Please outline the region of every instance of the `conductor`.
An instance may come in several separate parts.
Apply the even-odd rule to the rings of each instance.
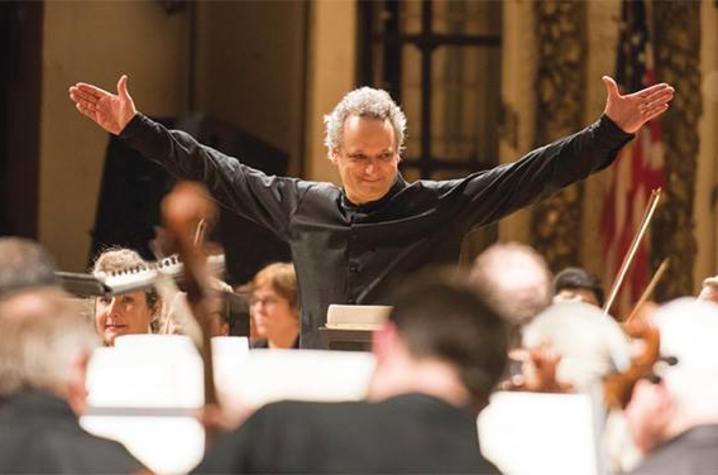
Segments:
[[[365,87],[349,92],[324,119],[328,158],[338,169],[342,186],[287,177],[268,176],[242,164],[240,160],[201,144],[185,132],[169,130],[138,111],[128,90],[126,74],[117,82],[117,95],[86,83],[77,83],[68,90],[78,110],[110,133],[117,135],[142,155],[165,166],[176,177],[204,182],[218,203],[268,229],[290,245],[297,274],[301,311],[300,347],[321,348],[319,329],[325,322],[328,304],[372,304],[385,302],[388,284],[432,265],[457,262],[463,237],[474,227],[491,223],[560,189],[610,165],[619,151],[645,123],[666,111],[675,91],[668,84],[658,84],[631,94],[621,95],[613,78],[603,77],[607,92],[606,108],[600,118],[583,130],[535,150],[515,162],[453,180],[406,182],[398,170],[406,134],[406,116],[385,91]]]

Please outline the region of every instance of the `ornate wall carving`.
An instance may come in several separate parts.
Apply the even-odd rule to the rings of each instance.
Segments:
[[[695,191],[697,160],[699,147],[698,121],[702,113],[700,62],[700,2],[653,2],[655,23],[654,30],[661,33],[654,37],[657,79],[674,85],[677,93],[668,112],[663,116],[662,127],[666,162],[667,184],[661,206],[657,209],[652,226],[652,267],[656,269],[663,257],[670,257],[670,267],[665,277],[656,289],[655,298],[660,301],[691,294],[693,290],[692,270],[696,251],[693,216],[693,199]]]
[[[534,3],[535,22],[537,45],[537,64],[536,89],[537,93],[536,146],[542,145],[578,130],[583,124],[583,105],[587,43],[585,35],[586,4],[582,2],[565,2],[553,0],[544,0]],[[555,271],[570,265],[576,265],[579,261],[581,219],[582,183],[570,187],[539,203],[534,207],[532,221],[532,234],[535,247],[547,260],[550,267]]]

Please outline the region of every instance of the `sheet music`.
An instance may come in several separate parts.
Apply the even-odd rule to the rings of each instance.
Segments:
[[[382,327],[391,313],[392,307],[383,305],[341,305],[333,304],[328,307],[326,328],[332,329],[355,330],[376,330]]]
[[[603,473],[600,444],[599,415],[594,399],[585,394],[554,394],[519,392],[499,392],[492,395],[490,404],[480,414],[478,420],[479,439],[483,455],[496,464],[500,471],[517,475],[526,474],[568,475],[583,474],[587,475]]]

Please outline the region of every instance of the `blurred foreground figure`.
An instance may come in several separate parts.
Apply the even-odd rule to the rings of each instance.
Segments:
[[[56,266],[54,260],[41,245],[28,239],[13,237],[0,238],[0,297],[5,296],[11,293],[34,288],[57,286],[59,282],[55,276]]]
[[[633,467],[640,456],[631,434],[623,409],[630,396],[635,380],[634,374],[643,370],[634,365],[638,356],[633,354],[629,336],[616,321],[594,305],[578,301],[565,301],[554,304],[539,315],[523,329],[523,345],[528,355],[524,362],[521,389],[530,391],[551,392],[583,393],[592,397],[606,412],[603,420],[598,421],[602,435],[598,442],[603,448],[606,467],[609,473],[622,472],[628,467]]]
[[[393,302],[395,309],[385,327],[375,333],[373,345],[376,366],[369,385],[367,401],[337,403],[281,402],[265,406],[248,419],[239,429],[219,440],[197,469],[197,473],[284,473],[496,473],[496,468],[481,455],[478,440],[476,418],[502,373],[506,362],[506,331],[502,319],[471,291],[441,282],[425,282],[409,287],[397,295]]]
[[[718,472],[718,344],[718,305],[685,298],[674,301],[656,311],[654,321],[661,333],[661,354],[676,360],[676,364],[672,366],[665,365],[655,371],[662,381],[658,384],[644,380],[637,384],[631,401],[626,410],[639,446],[648,455],[634,473],[647,474],[705,474]]]
[[[523,345],[526,350],[544,352],[553,354],[555,359],[555,378],[558,386],[575,391],[590,391],[601,386],[605,378],[613,374],[625,371],[630,366],[631,356],[628,338],[614,319],[595,306],[578,301],[556,303],[537,316],[523,331]],[[529,380],[534,372],[540,372],[532,360],[526,374]]]
[[[471,271],[471,281],[487,301],[509,324],[511,336],[510,346],[514,347],[520,345],[520,329],[551,304],[552,275],[543,257],[529,246],[517,243],[494,244],[476,258]]]
[[[718,275],[704,279],[702,283],[702,288],[698,296],[699,301],[700,300],[712,302],[718,304]]]
[[[234,323],[229,307],[228,296],[234,294],[233,288],[225,282],[212,276],[208,281],[209,287],[209,293],[211,297],[208,301],[209,309],[208,313],[210,337],[230,336]],[[186,292],[180,291],[176,295],[160,319],[156,333],[167,334],[185,334],[180,313],[189,311]]]
[[[142,469],[141,464],[134,459],[120,443],[92,436],[80,428],[77,417],[84,411],[86,404],[85,371],[90,356],[97,343],[95,334],[86,320],[72,312],[65,296],[57,295],[61,292],[44,290],[28,291],[0,300],[0,420],[0,473],[128,473]]]

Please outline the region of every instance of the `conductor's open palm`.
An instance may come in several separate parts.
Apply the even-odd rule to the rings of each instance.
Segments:
[[[621,94],[615,80],[605,75],[602,79],[606,87],[607,93],[607,100],[604,113],[617,125],[624,131],[628,133],[635,133],[647,122],[663,114],[669,107],[669,103],[672,99],[674,94],[674,88],[665,83],[657,84],[630,94]]]
[[[117,84],[117,95],[113,94],[90,84],[80,82],[69,88],[69,96],[75,103],[78,111],[90,118],[103,128],[112,134],[119,135],[125,127],[137,112],[136,108],[127,88],[127,75],[122,75]]]

